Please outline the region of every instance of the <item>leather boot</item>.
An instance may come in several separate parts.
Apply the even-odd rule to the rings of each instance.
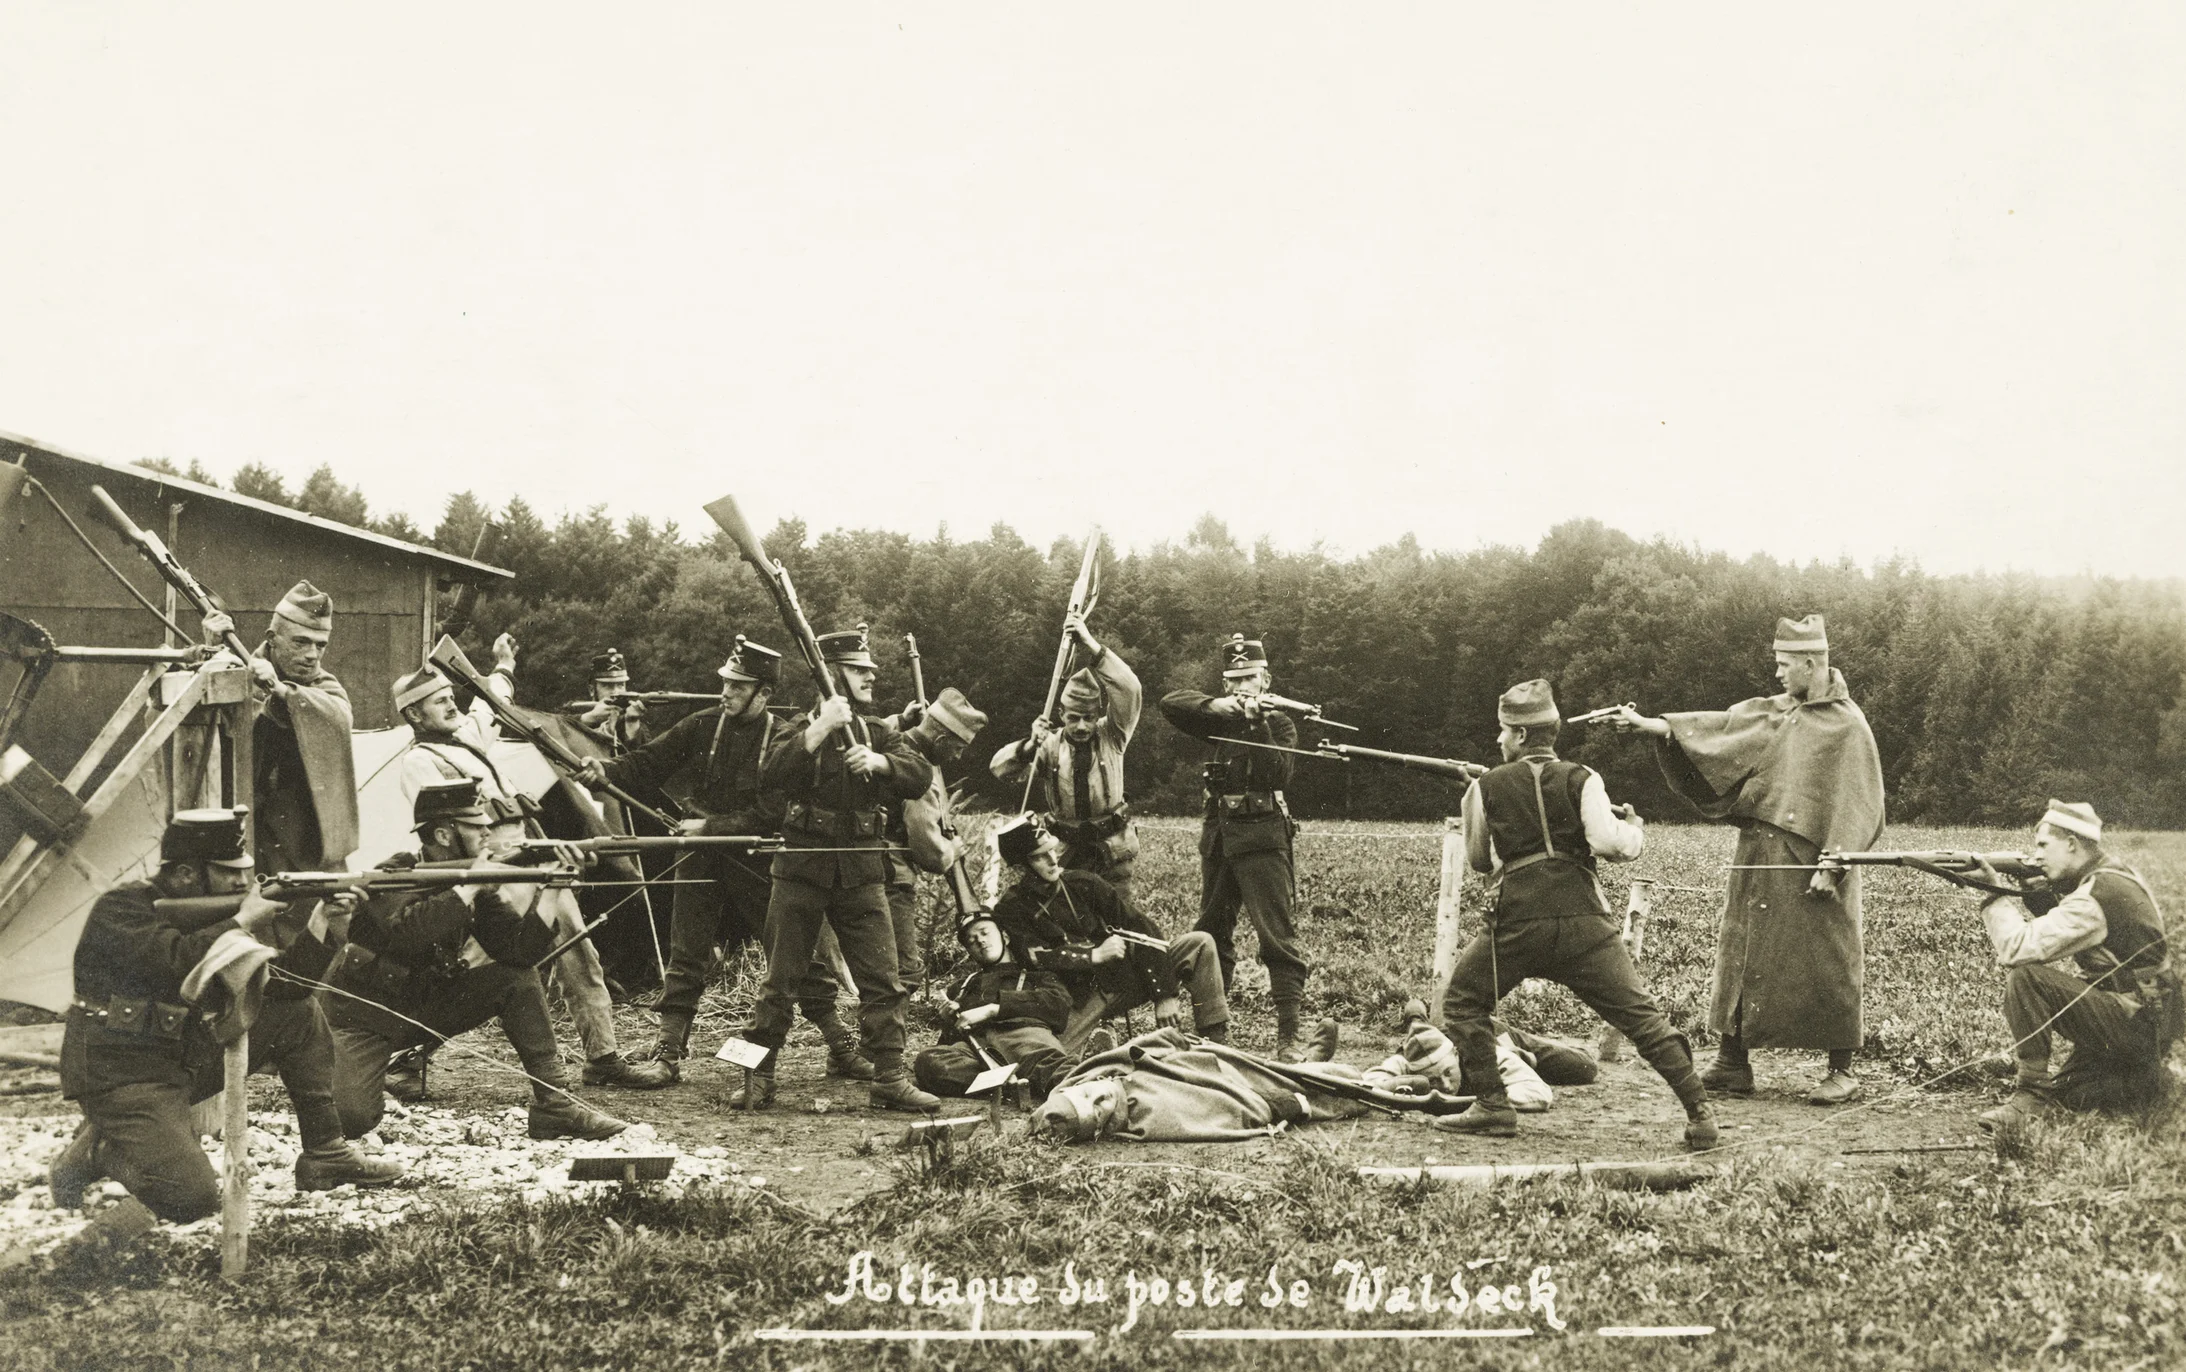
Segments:
[[[634,1061],[622,1053],[612,1053],[586,1062],[582,1079],[585,1085],[613,1085],[630,1089],[647,1090],[664,1088],[679,1079],[679,1071],[673,1064],[659,1061]]]
[[[395,1161],[368,1156],[347,1140],[337,1140],[306,1148],[300,1153],[294,1166],[295,1186],[299,1192],[328,1191],[347,1183],[367,1188],[388,1185],[404,1176],[405,1168]]]
[[[867,1082],[875,1079],[874,1064],[859,1051],[858,1036],[831,1011],[814,1022],[828,1046],[826,1075]]]
[[[1733,1060],[1720,1052],[1713,1062],[1701,1075],[1701,1082],[1710,1093],[1718,1095],[1751,1096],[1755,1091],[1754,1079],[1749,1061],[1743,1058]]]
[[[766,1068],[745,1073],[744,1081],[733,1090],[728,1099],[728,1109],[744,1111],[766,1110],[774,1105],[776,1096],[776,1079],[771,1066]]]
[[[613,1137],[630,1127],[627,1122],[591,1107],[566,1091],[556,1089],[537,1093],[528,1109],[528,1134],[535,1140],[562,1138],[597,1140]]]
[[[1518,1132],[1517,1115],[1507,1098],[1480,1096],[1467,1110],[1455,1115],[1436,1116],[1429,1121],[1433,1128],[1445,1132],[1504,1138],[1515,1137]]]
[[[900,1110],[930,1114],[938,1110],[941,1103],[940,1098],[921,1090],[900,1067],[888,1075],[876,1077],[869,1090],[869,1103],[872,1108]]]
[[[679,1077],[679,1069],[674,1066],[686,1056],[693,1018],[690,1014],[677,1011],[663,1011],[660,1016],[659,1037],[650,1056],[654,1061],[670,1064],[671,1070]]]
[[[1198,1030],[1199,1037],[1209,1042],[1226,1045],[1229,1041],[1227,1021],[1219,1021],[1212,1024],[1201,1026]]]
[[[1317,1024],[1307,1058],[1310,1062],[1331,1062],[1335,1056],[1340,1042],[1340,1028],[1335,1018],[1325,1018]]]
[[[427,1071],[430,1056],[424,1047],[416,1047],[397,1054],[389,1062],[384,1084],[386,1093],[399,1102],[414,1103],[425,1099],[427,1092]]]
[[[1306,1060],[1298,1040],[1299,1000],[1294,996],[1276,997],[1274,1002],[1277,1016],[1277,1038],[1273,1056],[1280,1062],[1293,1064]]]
[[[1683,1136],[1684,1145],[1688,1151],[1701,1152],[1715,1148],[1719,1141],[1719,1133],[1712,1109],[1707,1103],[1703,1102],[1696,1106],[1688,1108],[1688,1117]]]
[[[81,1208],[85,1191],[104,1174],[95,1161],[98,1139],[96,1127],[87,1117],[80,1124],[76,1134],[49,1167],[49,1184],[55,1208],[73,1210]]]

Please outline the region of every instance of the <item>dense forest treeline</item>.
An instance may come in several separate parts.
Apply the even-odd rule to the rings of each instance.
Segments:
[[[1496,695],[1515,680],[1547,676],[1566,712],[1629,700],[1648,711],[1715,708],[1774,689],[1770,640],[1778,615],[1826,614],[1834,654],[1879,741],[1894,820],[2025,825],[2049,795],[2089,800],[2114,824],[2186,826],[2186,610],[2175,587],[2101,580],[2071,586],[2012,576],[1928,576],[1909,564],[1795,566],[1634,539],[1589,520],[1557,526],[1534,548],[1427,553],[1411,538],[1350,559],[1242,545],[1211,515],[1179,542],[1106,552],[1095,633],[1134,666],[1148,688],[1148,711],[1129,755],[1129,789],[1141,811],[1194,811],[1202,749],[1161,722],[1153,700],[1176,686],[1215,690],[1214,645],[1236,630],[1267,641],[1279,690],[1364,729],[1347,740],[1399,751],[1493,760]],[[487,558],[517,575],[481,599],[471,634],[480,646],[505,629],[521,642],[520,697],[544,706],[582,694],[592,653],[619,646],[640,689],[707,690],[737,631],[787,652],[791,648],[760,583],[718,533],[694,544],[673,524],[612,520],[601,507],[547,524],[518,497],[497,513]],[[1014,804],[983,770],[993,748],[1020,736],[1042,701],[1080,545],[1068,539],[1042,551],[999,524],[978,540],[841,530],[814,538],[801,522],[783,521],[768,536],[819,631],[870,623],[889,709],[910,694],[900,635],[916,634],[930,690],[955,684],[994,719],[964,767],[998,804]],[[1433,778],[1379,766],[1300,760],[1291,803],[1303,817],[1416,818],[1455,812],[1456,790]],[[270,470],[246,467],[231,488],[468,555],[488,510],[468,492],[453,498],[429,534],[401,516],[369,520],[363,497],[323,468],[293,497]],[[1612,792],[1657,817],[1683,817],[1639,742],[1583,725],[1567,732],[1564,752],[1603,771]],[[801,702],[810,690],[791,651],[782,699]]]

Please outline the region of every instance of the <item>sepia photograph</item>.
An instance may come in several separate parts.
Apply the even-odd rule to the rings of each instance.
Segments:
[[[2186,14],[2171,6],[1249,6],[276,5],[19,2],[0,20],[0,805],[0,1363],[29,1372],[251,1369],[1964,1369],[2186,1366],[2186,298]]]

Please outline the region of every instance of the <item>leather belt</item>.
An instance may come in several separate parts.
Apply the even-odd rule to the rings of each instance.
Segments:
[[[178,1041],[182,1039],[193,1012],[190,1007],[116,995],[102,1003],[77,996],[70,1009],[108,1031]]]
[[[1103,840],[1120,834],[1128,827],[1129,815],[1126,809],[1119,810],[1088,820],[1074,821],[1051,817],[1048,822],[1052,831],[1067,842],[1088,843]]]
[[[855,839],[878,839],[883,837],[886,826],[886,811],[881,809],[850,811],[835,811],[805,801],[790,802],[785,811],[783,827],[785,832],[797,830],[830,838]]]
[[[1281,807],[1273,792],[1260,790],[1237,793],[1225,793],[1212,798],[1223,816],[1242,818],[1278,814]]]

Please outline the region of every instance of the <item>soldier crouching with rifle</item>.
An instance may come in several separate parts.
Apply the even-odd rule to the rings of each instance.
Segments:
[[[48,1172],[54,1201],[60,1208],[79,1209],[88,1185],[110,1175],[158,1217],[181,1224],[218,1212],[221,1190],[191,1122],[191,1104],[219,1093],[223,1082],[222,1044],[247,1029],[251,1071],[276,1068],[290,1097],[303,1147],[294,1167],[299,1191],[329,1190],[344,1184],[385,1185],[403,1175],[400,1165],[363,1155],[345,1140],[332,1089],[333,1047],[326,1018],[315,999],[262,1000],[255,985],[219,991],[275,957],[276,947],[292,936],[289,908],[247,890],[252,864],[243,847],[243,811],[213,809],[178,811],[162,835],[160,868],[150,881],[117,885],[95,902],[74,954],[75,1000],[67,1016],[62,1054],[63,1093],[82,1107],[86,1122]]]
[[[610,1138],[628,1125],[577,1100],[558,1052],[545,994],[534,964],[555,948],[556,929],[537,914],[539,886],[516,884],[373,896],[351,918],[349,943],[329,975],[328,1011],[334,1042],[333,1090],[345,1134],[356,1139],[376,1127],[383,1113],[388,1062],[397,1052],[440,1044],[496,1018],[534,1084],[527,1125],[532,1138]],[[421,853],[399,853],[380,865],[384,871],[472,863],[486,854],[493,822],[474,780],[464,779],[421,786],[413,810]]]
[[[2048,882],[2012,896],[1988,861],[1976,864],[1976,884],[1989,893],[1980,912],[1999,965],[2007,969],[2002,1010],[2015,1041],[2017,1067],[2014,1093],[2005,1104],[1980,1116],[1985,1130],[2013,1130],[2059,1106],[2070,1110],[2123,1109],[2152,1104],[2165,1092],[2165,1058],[2186,1027],[2186,1002],[2167,941],[2165,920],[2144,878],[2104,850],[2102,820],[2088,804],[2051,801],[2035,833],[2035,858]],[[2050,1075],[2052,1034],[2069,1039],[2073,1048],[2065,1067]],[[2046,964],[2071,956],[2078,975]]]
[[[1626,1036],[1672,1088],[1687,1112],[1684,1142],[1694,1151],[1715,1147],[1719,1134],[1687,1042],[1669,1023],[1642,986],[1595,876],[1597,860],[1630,861],[1644,846],[1643,826],[1629,806],[1613,807],[1597,774],[1554,753],[1561,720],[1545,679],[1516,684],[1498,700],[1499,744],[1505,762],[1472,783],[1462,807],[1470,866],[1488,875],[1492,903],[1487,928],[1460,953],[1444,1001],[1444,1024],[1459,1053],[1464,1081],[1481,1093],[1465,1112],[1432,1121],[1442,1131],[1515,1137],[1518,1121],[1498,1071],[1492,1013],[1506,993],[1531,976],[1557,981]]]

